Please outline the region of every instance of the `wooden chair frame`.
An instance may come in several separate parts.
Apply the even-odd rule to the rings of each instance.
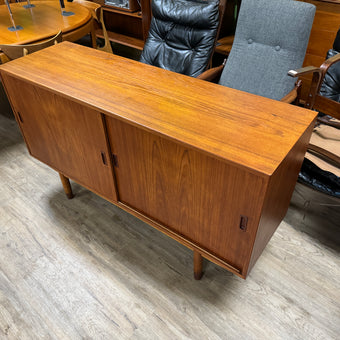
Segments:
[[[111,45],[109,38],[104,21],[103,10],[102,6],[99,4],[91,1],[83,0],[76,0],[74,1],[85,7],[91,12],[93,20],[93,27],[91,31],[90,30],[91,37],[92,47],[109,53],[113,53]],[[102,47],[98,47],[96,43],[96,30],[98,29],[102,29],[103,34],[104,38],[104,46]],[[80,35],[79,40],[82,36],[86,35],[85,34],[81,36]]]
[[[14,45],[0,44],[0,49],[4,54],[4,56],[1,61],[4,63],[4,62],[18,58],[37,51],[39,50],[58,43],[62,41],[62,33],[60,30],[56,35],[49,39],[41,42],[30,44],[18,45]],[[7,60],[4,59],[6,58]]]
[[[325,97],[320,94],[320,89],[326,74],[330,67],[340,61],[340,53],[339,53],[328,59],[319,67],[308,66],[294,71],[289,71],[289,75],[293,77],[299,77],[306,74],[313,74],[312,81],[305,107],[319,111],[340,120],[340,103]],[[340,168],[340,157],[332,153],[327,150],[310,143],[308,149]],[[326,118],[319,117],[317,122],[339,128],[340,128],[339,123],[333,122]]]

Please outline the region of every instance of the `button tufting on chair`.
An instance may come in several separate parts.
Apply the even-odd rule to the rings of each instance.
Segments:
[[[213,51],[219,26],[219,0],[209,0],[205,1],[197,0],[152,0],[152,12],[153,16],[150,27],[149,34],[144,47],[140,60],[141,62],[166,69],[172,71],[195,77],[202,73],[207,67]]]

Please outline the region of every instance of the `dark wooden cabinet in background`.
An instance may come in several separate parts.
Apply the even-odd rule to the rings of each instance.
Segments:
[[[138,1],[141,6],[137,5],[138,9],[130,11],[126,9],[114,6],[107,3],[106,5],[104,0],[91,0],[102,5],[103,7],[104,20],[109,37],[111,41],[134,48],[141,50],[143,49],[145,41],[147,37],[151,20],[151,0],[142,0]],[[99,29],[98,36],[102,36],[102,33]]]

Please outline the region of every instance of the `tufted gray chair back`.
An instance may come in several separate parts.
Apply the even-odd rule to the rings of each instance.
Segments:
[[[295,80],[287,75],[288,71],[302,67],[315,13],[315,6],[311,4],[292,0],[242,0],[233,45],[220,79],[219,84],[273,99],[279,100],[293,89]]]
[[[148,37],[141,55],[140,61],[148,64],[179,73],[195,77],[199,75],[206,69],[213,51],[219,24],[219,0],[152,0],[152,18]]]

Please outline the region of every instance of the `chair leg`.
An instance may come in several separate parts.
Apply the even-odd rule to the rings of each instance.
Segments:
[[[60,178],[66,195],[68,199],[72,199],[74,197],[70,183],[69,179],[63,175],[64,174],[59,173]]]
[[[95,32],[94,28],[93,28],[90,33],[91,42],[92,48],[97,49],[96,33]]]
[[[200,280],[203,274],[202,269],[202,263],[203,259],[201,255],[198,251],[194,250],[194,277],[196,280]]]

